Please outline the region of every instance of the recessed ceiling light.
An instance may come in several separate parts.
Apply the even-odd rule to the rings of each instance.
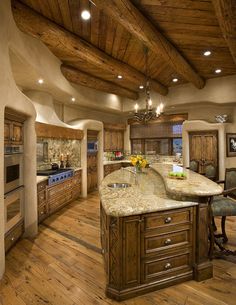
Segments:
[[[89,11],[88,10],[84,10],[81,12],[81,16],[83,20],[89,20],[91,17],[91,15]]]
[[[178,82],[178,78],[173,78],[172,81],[174,82]]]
[[[40,78],[39,80],[38,78],[38,83],[41,84],[45,83],[44,82],[44,80]]]
[[[211,51],[208,50],[203,53],[204,56],[208,56],[211,55]]]
[[[75,102],[75,98],[73,96],[71,99],[72,102]]]
[[[216,73],[218,74],[222,72],[222,70],[220,69],[216,69],[215,72]]]
[[[124,77],[122,75],[118,75],[117,77],[118,79],[122,79]]]
[[[144,89],[144,87],[145,86],[141,85],[140,84],[139,89]]]

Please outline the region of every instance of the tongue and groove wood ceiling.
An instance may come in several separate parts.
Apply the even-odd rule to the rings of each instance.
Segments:
[[[146,53],[144,43],[148,48],[148,74],[151,79],[151,89],[165,95],[168,91],[168,87],[190,82],[200,89],[204,86],[205,80],[216,77],[236,74],[235,44],[236,34],[236,0],[111,0],[94,0],[92,4],[89,0],[14,0],[12,3],[13,13],[16,23],[21,30],[42,40],[49,48],[62,62],[62,72],[69,81],[131,98],[136,99],[141,91],[138,86],[145,85],[146,67],[145,63]],[[80,12],[85,9],[91,10],[91,19],[87,21],[82,20]],[[156,38],[160,47],[164,46],[164,50],[167,54],[155,51]],[[161,37],[155,37],[149,35],[153,28]],[[213,53],[207,57],[202,55],[205,50],[209,50]],[[219,75],[215,73],[216,68],[223,70]],[[177,78],[178,82],[174,83],[172,78]],[[123,79],[118,79],[117,75],[122,75]],[[75,41],[79,40],[79,46]],[[228,33],[223,32],[227,29]]]

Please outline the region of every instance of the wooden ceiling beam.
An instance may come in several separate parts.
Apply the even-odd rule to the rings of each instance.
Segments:
[[[212,0],[212,4],[213,4],[218,21],[223,35],[229,48],[235,63],[236,63],[236,4],[233,5],[234,2],[235,4],[235,0]]]
[[[79,58],[92,64],[115,76],[114,77],[114,83],[120,73],[123,77],[123,81],[127,80],[133,83],[137,86],[146,82],[146,76],[127,64],[115,59],[79,37],[61,27],[33,10],[27,6],[15,0],[12,0],[12,10],[16,23],[20,30],[34,37],[38,38],[47,45],[54,54],[59,57],[75,59],[75,58]],[[155,80],[151,80],[152,89],[163,95],[168,94],[168,89],[164,86]]]
[[[142,43],[156,54],[161,57],[179,74],[188,81],[194,84],[199,89],[204,88],[205,82],[197,73],[179,52],[167,39],[164,35],[160,33],[148,19],[132,4],[130,0],[92,0],[96,5],[103,10],[116,21],[126,28],[130,33],[138,38]]]
[[[127,89],[110,82],[97,78],[86,73],[82,72],[77,69],[67,65],[62,64],[61,67],[62,74],[66,77],[67,80],[73,83],[91,88],[101,91],[110,93],[125,97],[127,97],[134,100],[138,99],[138,93]]]

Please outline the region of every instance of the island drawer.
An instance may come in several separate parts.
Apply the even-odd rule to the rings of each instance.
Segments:
[[[185,209],[173,210],[166,212],[162,212],[154,213],[151,215],[144,215],[143,218],[144,223],[143,230],[146,231],[157,229],[167,228],[167,230],[170,230],[170,227],[173,227],[177,225],[188,224],[192,223],[192,208],[187,208]]]
[[[141,262],[141,279],[142,283],[152,282],[155,280],[159,280],[166,279],[188,272],[192,272],[192,267],[191,263],[192,259],[192,255],[191,251],[187,251],[174,254],[172,256],[166,257],[167,256],[157,259],[146,259]]]
[[[191,227],[186,227],[183,229],[174,231],[170,233],[164,234],[142,234],[141,249],[142,253],[142,257],[144,257],[158,254],[164,251],[168,251],[177,249],[182,248],[186,248],[192,245],[192,232]]]

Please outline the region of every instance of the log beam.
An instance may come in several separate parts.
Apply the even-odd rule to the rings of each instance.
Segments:
[[[229,48],[235,63],[236,63],[236,4],[233,5],[234,2],[235,4],[235,0],[212,0],[212,4],[213,4],[218,21],[223,35]]]
[[[146,79],[145,75],[128,65],[120,61],[115,59],[74,34],[66,30],[48,19],[37,13],[27,6],[15,0],[12,0],[12,10],[16,23],[20,30],[34,37],[38,38],[49,47],[52,52],[62,60],[68,59],[72,62],[78,60],[78,58],[88,62],[105,71],[113,75],[114,75],[114,83],[118,74],[122,74],[124,80],[127,80],[135,84],[137,87],[141,84],[145,83]],[[152,89],[163,95],[168,94],[168,89],[164,86],[155,80],[151,80]]]
[[[157,56],[161,56],[175,71],[188,81],[194,84],[198,88],[200,89],[204,87],[205,83],[204,81],[190,65],[185,59],[171,43],[166,39],[164,35],[159,32],[149,20],[144,17],[140,11],[132,4],[130,0],[92,0],[99,8],[104,9],[105,12],[129,31],[133,35],[137,37],[144,45],[154,52]]]
[[[67,80],[73,83],[91,88],[101,91],[112,93],[120,96],[127,97],[134,100],[138,99],[138,95],[137,93],[127,89],[119,86],[115,84],[92,76],[86,73],[80,71],[70,66],[65,65],[61,65],[61,70],[63,75],[65,76]]]

